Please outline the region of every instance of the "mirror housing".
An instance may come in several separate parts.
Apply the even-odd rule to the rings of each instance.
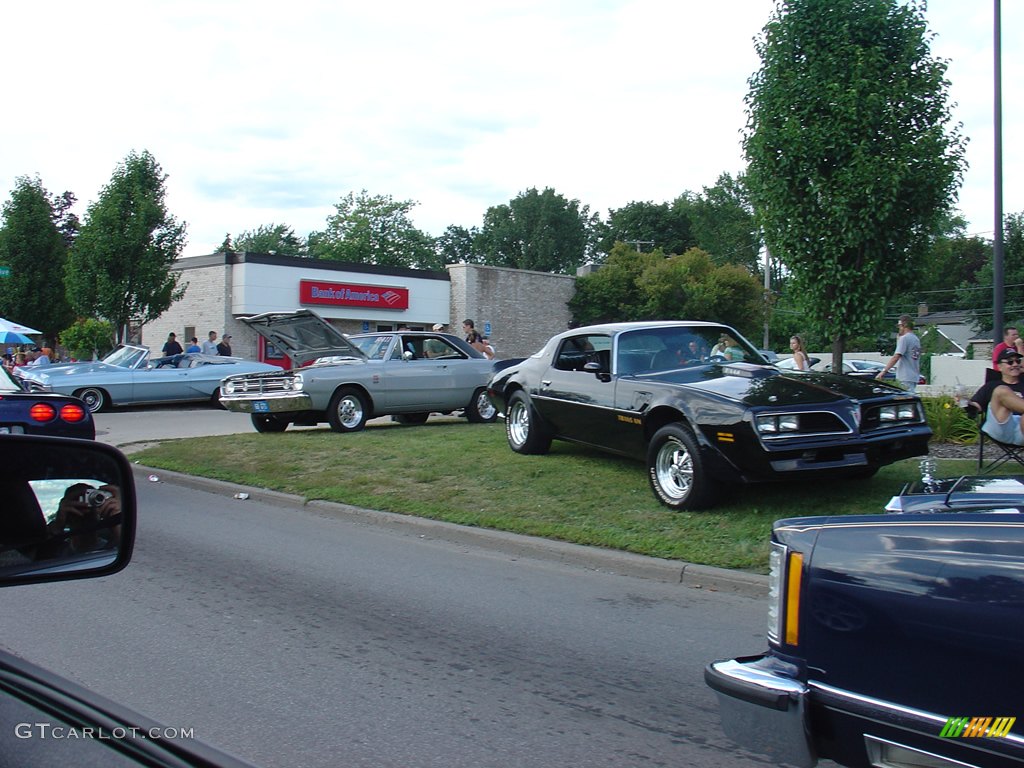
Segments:
[[[0,586],[106,576],[124,568],[130,560],[135,536],[137,505],[132,468],[122,453],[112,446],[85,440],[21,435],[0,435]]]

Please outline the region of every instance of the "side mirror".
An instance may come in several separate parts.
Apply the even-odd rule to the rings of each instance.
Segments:
[[[3,434],[0,438],[0,586],[95,577],[112,574],[124,568],[130,560],[136,528],[136,499],[132,469],[123,454],[111,446],[84,440]]]
[[[416,358],[413,352],[408,350],[404,350],[402,354],[403,360],[412,360]]]

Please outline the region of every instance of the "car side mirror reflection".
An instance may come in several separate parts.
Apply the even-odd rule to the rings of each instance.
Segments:
[[[136,497],[131,467],[121,452],[108,445],[82,440],[4,434],[0,439],[0,586],[95,577],[115,573],[129,563],[134,541],[136,521]]]

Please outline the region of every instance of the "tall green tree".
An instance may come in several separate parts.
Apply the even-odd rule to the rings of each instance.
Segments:
[[[75,198],[69,192],[51,199],[38,177],[19,177],[9,199],[3,207],[3,222],[0,228],[0,263],[9,269],[9,275],[0,279],[0,315],[41,331],[49,342],[57,341],[58,333],[73,320],[71,308],[65,296],[64,277],[67,249],[61,225],[68,222],[67,209],[59,210],[54,203]]]
[[[481,258],[475,249],[475,239],[478,233],[477,227],[467,228],[456,225],[449,225],[441,235],[435,240],[435,248],[442,265],[459,263],[464,264],[474,264],[481,263]]]
[[[295,257],[303,257],[308,255],[306,241],[296,235],[293,228],[284,224],[269,224],[260,226],[253,230],[246,231],[237,237],[232,247],[236,251],[244,251]]]
[[[561,274],[572,274],[590,255],[592,241],[591,233],[599,217],[590,213],[589,206],[582,205],[576,200],[569,200],[548,187],[542,191],[532,188],[520,194],[508,204],[491,207],[486,212],[474,245],[483,262],[490,265]]]
[[[185,286],[179,286],[180,272],[171,271],[185,244],[186,225],[177,221],[168,211],[165,200],[167,176],[149,151],[131,153],[116,168],[109,183],[102,190],[97,200],[88,207],[83,225],[68,260],[65,279],[68,300],[80,316],[105,318],[115,325],[119,340],[123,340],[130,321],[148,322],[158,317],[183,295]]]
[[[749,162],[747,184],[769,250],[784,262],[793,275],[792,289],[806,313],[807,324],[831,341],[835,358],[841,362],[846,338],[869,330],[888,298],[909,287],[937,223],[948,211],[964,169],[964,142],[957,127],[951,127],[945,62],[932,57],[921,0],[781,0],[755,45],[763,66],[750,78],[744,148]]]
[[[413,225],[409,215],[416,202],[396,200],[389,195],[370,195],[365,189],[357,195],[351,192],[335,204],[336,212],[327,218],[326,229],[309,235],[309,252],[313,258],[385,266],[432,268],[444,267],[435,251],[433,238]]]
[[[642,253],[624,243],[620,242],[615,244],[599,269],[595,272],[578,278],[575,285],[575,292],[568,305],[574,319],[582,324],[626,321],[644,319],[646,297],[637,288],[638,280],[648,266],[664,260],[665,256],[660,250]]]
[[[1006,324],[1014,324],[1024,316],[1024,211],[1005,216],[1003,232],[1004,246],[1004,296]],[[980,328],[990,329],[993,321],[993,289],[994,279],[990,245],[986,259],[977,271],[976,281],[972,283],[962,282],[957,292],[957,304],[959,308],[972,311]]]

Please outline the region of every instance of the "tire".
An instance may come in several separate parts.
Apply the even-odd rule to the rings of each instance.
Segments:
[[[469,422],[474,423],[493,423],[497,418],[497,410],[488,396],[486,388],[481,387],[475,391],[471,400],[465,410],[465,414]]]
[[[74,396],[82,400],[91,413],[96,413],[102,411],[107,405],[107,397],[105,392],[100,388],[90,387],[75,391]]]
[[[221,410],[226,410],[225,406],[221,403],[220,399],[221,391],[219,387],[214,390],[211,396],[210,401],[212,407]]]
[[[546,454],[549,450],[553,437],[544,426],[525,393],[518,391],[510,397],[505,423],[507,440],[511,449],[519,454],[532,455]]]
[[[704,509],[712,505],[717,495],[717,488],[706,472],[696,439],[691,431],[681,423],[673,423],[661,428],[654,434],[647,451],[648,478],[656,498],[664,505],[676,511]]]
[[[273,415],[251,414],[251,421],[256,431],[260,433],[279,433],[285,431],[289,425],[289,422]]]
[[[342,387],[335,393],[330,402],[327,413],[328,421],[332,430],[338,432],[355,432],[363,429],[369,417],[369,408],[365,396],[353,387]]]
[[[415,413],[397,414],[393,416],[395,422],[405,425],[423,425],[428,419],[430,414],[425,412],[426,413]]]

